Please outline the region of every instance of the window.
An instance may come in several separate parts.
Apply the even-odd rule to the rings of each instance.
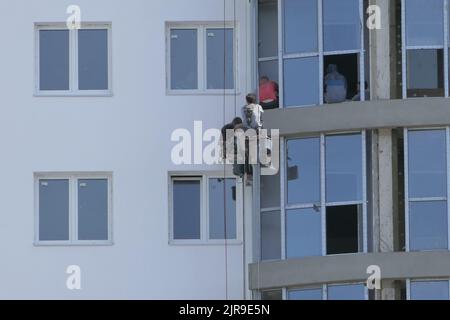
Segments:
[[[222,93],[225,91],[229,93],[233,93],[236,86],[236,44],[235,31],[232,24],[229,23],[224,27],[223,23],[210,24],[169,24],[167,28],[168,40],[168,77],[168,81],[167,85],[169,93]]]
[[[314,256],[322,256],[321,229],[321,218],[320,209],[308,208],[309,209],[288,210],[286,217],[286,248],[287,252],[286,254],[287,258],[294,258]]]
[[[322,287],[317,289],[308,289],[296,290],[292,290],[288,292],[288,299],[291,300],[297,300],[308,301],[308,300],[312,301],[323,300],[323,291]]]
[[[191,180],[175,180],[173,183],[173,231],[174,239],[179,240],[200,239],[201,235],[200,229],[201,227],[201,180],[199,179],[194,180],[190,179]]]
[[[448,71],[445,67],[445,59],[448,55],[448,39],[445,39],[445,35],[449,28],[444,23],[448,8],[444,4],[444,0],[432,0],[428,1],[420,0],[402,0],[403,16],[403,84],[403,97],[448,96],[448,88],[444,79],[448,76]]]
[[[37,52],[36,95],[111,95],[111,66],[110,41],[111,25],[100,24],[84,25],[80,30],[70,30],[64,25],[57,24],[53,25],[36,25]]]
[[[285,108],[316,105],[335,102],[342,102],[346,100],[359,100],[364,101],[369,94],[368,90],[359,91],[358,86],[363,89],[369,78],[366,74],[368,60],[365,59],[363,26],[364,0],[344,0],[340,1],[330,0],[258,0],[258,7],[258,74],[260,79],[267,78],[279,84],[280,105]],[[330,92],[335,89],[336,79],[331,82],[331,76],[326,77],[332,65],[336,66],[340,74],[346,78],[341,85],[343,94],[339,101],[333,100]]]
[[[288,300],[304,300],[302,301],[313,300],[317,301],[320,300],[368,300],[368,291],[364,285],[365,284],[347,284],[329,285],[325,285],[315,288],[302,288],[288,289],[287,294]]]
[[[261,292],[261,300],[266,301],[276,301],[283,300],[282,294],[282,290],[274,290],[272,291],[265,291]]]
[[[277,175],[269,176],[261,176],[260,184],[261,196],[260,195],[261,203],[261,256],[262,260],[277,260],[281,259],[281,213],[280,190],[280,178],[279,173]]]
[[[171,177],[171,242],[175,243],[194,243],[203,242],[213,243],[219,241],[230,240],[238,241],[237,212],[238,208],[237,203],[237,186],[235,178],[221,178],[213,176],[205,175],[203,176],[175,176]]]
[[[449,280],[435,281],[410,281],[409,294],[409,300],[449,300]]]
[[[448,146],[448,129],[428,130],[405,130],[405,145],[407,200],[407,247],[408,251],[440,250],[448,248],[448,190],[447,186],[448,178]]]
[[[278,4],[276,0],[260,1],[258,11],[259,55],[259,73],[268,77],[277,83],[279,82],[278,69],[278,10],[277,8]]]
[[[265,261],[272,260],[281,260],[281,216],[280,211],[275,211],[273,212],[262,212],[261,217],[261,259]]]
[[[285,163],[280,177],[261,177],[261,236],[262,260],[291,259],[324,255],[347,254],[367,252],[367,197],[365,191],[366,179],[365,132],[359,133],[340,134],[306,138],[289,138],[284,144]],[[272,188],[266,187],[271,182]],[[279,206],[284,201],[284,207]]]
[[[363,284],[356,284],[354,285],[338,285],[328,286],[328,300],[366,300],[366,290]]]
[[[112,244],[111,227],[112,218],[111,209],[111,177],[107,175],[65,175],[61,174],[43,175],[37,174],[36,179],[37,222],[36,237],[36,243],[41,245],[50,244],[59,244],[64,245],[69,244]]]

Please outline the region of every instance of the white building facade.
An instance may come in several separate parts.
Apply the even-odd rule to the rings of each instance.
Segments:
[[[1,121],[2,161],[5,181],[0,209],[4,214],[0,225],[2,261],[0,265],[0,299],[53,299],[241,299],[245,297],[243,230],[239,221],[226,246],[219,232],[209,231],[208,198],[213,189],[220,186],[223,168],[204,165],[177,165],[172,162],[171,151],[175,144],[170,137],[176,129],[184,128],[194,134],[194,121],[202,121],[203,128],[221,128],[224,122],[233,118],[244,101],[243,97],[250,89],[248,54],[250,5],[245,1],[225,1],[214,0],[124,1],[4,1],[0,3],[3,27],[1,33],[6,45],[1,53],[4,112]],[[188,177],[198,179],[200,187],[194,183],[194,195],[201,188],[201,214],[197,217],[199,225],[190,240],[177,241],[173,235],[170,200],[175,180]],[[195,31],[197,40],[186,45],[197,53],[197,78],[190,83],[197,87],[189,92],[178,90],[176,79],[170,84],[170,44],[176,45],[176,30],[188,30],[186,38],[180,31],[180,41],[187,41]],[[233,38],[232,75],[224,98],[220,80],[208,77],[207,65],[218,68],[206,58],[208,43],[209,57],[214,59],[214,50],[219,50],[224,21]],[[79,266],[81,271],[81,290],[68,290],[68,266]],[[67,30],[66,21],[75,11],[67,11],[72,4],[81,8],[81,30]],[[235,219],[242,219],[242,185],[237,183],[237,196],[230,201],[237,207]]]

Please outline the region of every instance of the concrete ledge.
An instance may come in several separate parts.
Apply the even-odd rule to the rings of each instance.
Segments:
[[[450,99],[444,98],[412,98],[403,100],[382,100],[363,102],[350,102],[312,107],[287,109],[267,110],[264,116],[265,127],[271,129],[280,129],[281,135],[298,135],[325,132],[349,131],[367,129],[424,126],[438,126],[450,124]]]
[[[450,251],[431,252],[404,253],[406,252],[367,254],[347,255],[320,257],[314,257],[301,259],[271,262],[264,262],[260,264],[252,264],[249,269],[250,275],[249,279],[251,290],[264,290],[277,288],[311,286],[324,284],[343,283],[365,281],[369,277],[366,273],[368,267],[372,265],[380,266],[383,280],[399,280],[413,278],[431,279],[436,278],[450,278]]]

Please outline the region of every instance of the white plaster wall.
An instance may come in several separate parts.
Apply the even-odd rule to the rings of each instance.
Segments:
[[[2,182],[0,186],[0,298],[79,299],[103,298],[172,299],[225,299],[225,250],[223,246],[168,246],[168,171],[183,170],[211,170],[206,166],[178,167],[170,163],[170,135],[175,128],[193,128],[193,120],[203,120],[206,127],[220,127],[223,123],[223,96],[167,96],[165,80],[165,21],[221,21],[223,17],[223,0],[38,0],[1,0],[0,5],[0,38],[2,42],[0,53],[0,157]],[[34,22],[65,22],[67,5],[76,4],[81,7],[83,21],[112,22],[113,68],[113,97],[34,97]],[[34,247],[34,172],[70,172],[113,171],[114,245],[109,247]],[[238,105],[242,104],[248,81],[248,62],[246,57],[248,0],[237,0],[239,51],[239,88]],[[244,293],[242,244],[228,248],[229,298],[240,299]],[[66,290],[66,267],[74,263],[82,268],[82,291]],[[234,98],[227,97],[226,120],[235,115]],[[227,20],[233,19],[233,1],[227,0]]]

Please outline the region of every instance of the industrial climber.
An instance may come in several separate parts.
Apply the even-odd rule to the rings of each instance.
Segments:
[[[264,111],[261,105],[257,104],[257,98],[255,94],[248,94],[246,97],[247,104],[242,108],[242,118],[244,121],[244,125],[246,129],[253,129],[259,131],[263,126],[263,120],[262,118]]]

